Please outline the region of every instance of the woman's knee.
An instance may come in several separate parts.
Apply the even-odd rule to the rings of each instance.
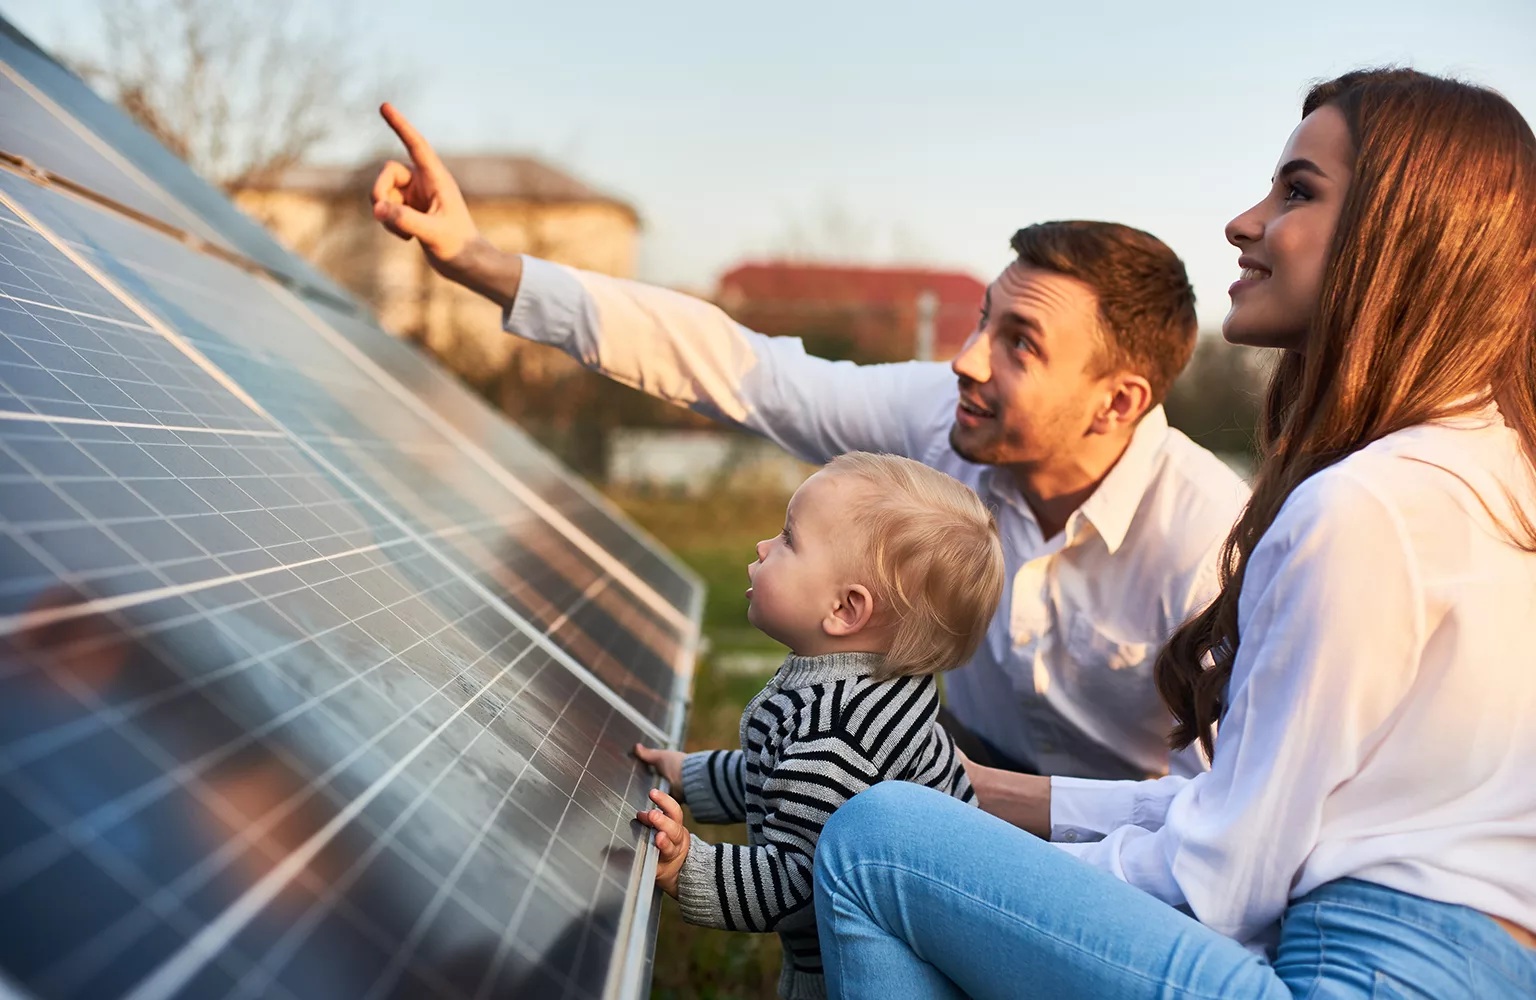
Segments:
[[[878,784],[858,794],[834,812],[823,829],[815,850],[815,869],[818,880],[829,874],[841,874],[862,861],[881,859],[899,851],[907,833],[920,834],[923,828],[922,815],[932,812],[935,804],[950,799],[942,793],[910,782],[888,781]]]
[[[891,780],[881,782],[858,794],[833,815],[842,815],[851,808],[856,812],[869,812],[874,813],[885,810],[904,810],[949,797],[943,793],[914,782]]]
[[[884,781],[858,794],[833,813],[823,831],[822,842],[830,837],[836,840],[865,841],[878,836],[881,832],[901,827],[924,809],[930,809],[935,801],[947,798],[944,794],[914,783],[899,781]]]

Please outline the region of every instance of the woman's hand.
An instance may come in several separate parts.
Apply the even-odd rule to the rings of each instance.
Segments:
[[[637,743],[634,748],[635,755],[654,770],[657,774],[668,781],[672,791],[681,801],[682,774],[681,770],[685,754],[678,751],[648,748]]]
[[[655,829],[655,841],[659,857],[656,873],[656,883],[664,891],[676,899],[678,875],[689,851],[690,835],[683,825],[681,806],[670,796],[658,790],[652,790],[649,798],[661,808],[637,812],[637,820]]]
[[[968,758],[956,747],[976,796],[977,804],[981,809],[1043,839],[1050,839],[1051,823],[1050,803],[1051,785],[1049,777],[1025,774],[979,765]]]

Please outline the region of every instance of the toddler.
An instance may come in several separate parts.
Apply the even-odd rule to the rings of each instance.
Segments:
[[[778,991],[788,1000],[825,996],[813,903],[813,855],[818,836],[832,812],[860,791],[886,779],[919,782],[971,802],[974,796],[952,739],[938,723],[937,673],[966,663],[985,634],[1003,588],[1003,556],[994,521],[970,487],[914,461],[887,455],[850,452],[807,479],[790,500],[782,533],[757,545],[757,560],[748,567],[750,623],[792,650],[776,674],[747,707],[740,722],[740,750],[684,753],[636,747],[636,753],[667,779],[701,822],[748,824],[748,846],[711,845],[685,832],[678,800],[656,789],[650,796],[658,807],[638,814],[656,832],[658,886],[677,899],[689,922],[732,930],[780,933],[785,960]]]

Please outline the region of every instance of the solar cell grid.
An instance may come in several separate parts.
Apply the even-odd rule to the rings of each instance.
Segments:
[[[355,316],[319,302],[308,304],[315,314],[442,416],[459,432],[490,454],[593,539],[620,558],[680,611],[695,613],[691,603],[701,593],[695,576],[634,526],[617,518],[612,505],[563,469],[530,438],[437,368],[421,364],[420,356],[396,338],[379,338],[377,328]]]
[[[546,658],[527,679],[516,671],[528,652],[497,649],[512,641],[502,623],[424,552],[407,559],[397,545],[386,570],[353,555],[354,573],[390,573],[398,577],[391,606],[380,603],[378,580],[338,592],[333,585],[350,577],[331,572],[315,583],[262,594],[240,583],[132,610],[135,626],[98,628],[69,643],[52,636],[41,663],[27,643],[5,656],[6,734],[26,733],[4,748],[0,787],[53,832],[6,852],[0,866],[0,895],[23,904],[52,898],[70,883],[93,899],[101,871],[66,865],[32,872],[86,836],[89,843],[156,839],[159,831],[185,834],[188,814],[224,821],[200,849],[231,850],[220,834],[278,825],[295,837],[319,823],[269,814],[296,796],[326,817],[359,801],[346,782],[361,785],[386,761],[408,760],[389,795],[376,797],[358,817],[368,857],[390,846],[430,882],[471,871],[480,887],[485,863],[522,871],[525,883],[551,861],[540,890],[567,904],[538,914],[584,913],[599,893],[610,903],[624,894],[616,878],[633,862],[633,840],[626,823],[645,782],[614,747],[627,746],[641,734]],[[174,866],[195,855],[181,837],[176,858],[151,857],[161,868],[123,873],[119,857],[100,862],[118,882],[186,887],[204,894],[208,882]],[[166,779],[188,771],[213,774],[213,789],[277,783],[285,799],[261,799],[237,819],[203,787]],[[77,788],[82,770],[127,794],[105,804],[88,794],[61,805],[41,789]],[[266,840],[238,855],[264,871],[290,842]],[[93,954],[111,951],[103,941],[138,939],[116,923],[87,935]],[[161,654],[148,662],[119,648],[122,635],[139,635],[143,647]],[[515,900],[519,883],[498,869],[495,890]],[[262,979],[278,975],[264,958],[240,975]],[[165,665],[192,662],[207,672],[188,679]],[[414,825],[400,809],[443,808]],[[82,714],[58,713],[65,696],[81,701]],[[197,927],[213,915],[195,907],[183,924]],[[56,963],[75,976],[83,967],[73,954]],[[233,778],[218,768],[231,758],[239,765]],[[152,911],[139,907],[135,920],[152,925]],[[377,758],[359,757],[353,746],[378,750]],[[472,766],[454,768],[479,744]],[[94,806],[85,816],[70,813],[73,804]],[[461,944],[467,930],[457,926],[449,937]],[[509,809],[506,826],[486,825]],[[470,861],[470,845],[490,861]],[[608,833],[594,840],[592,820]],[[226,955],[221,970],[240,963]]]
[[[227,246],[217,235],[194,215],[144,181],[125,172],[121,159],[83,129],[73,128],[47,106],[47,100],[22,75],[0,61],[0,114],[5,120],[5,153],[23,157],[40,168],[52,171],[143,214],[195,231],[200,237]]]
[[[264,314],[250,315],[241,329],[250,335],[235,346],[222,336],[190,337],[291,426],[308,437],[342,446],[371,444],[387,453],[435,453],[447,468],[463,466],[463,450],[407,412],[401,413],[388,392],[338,357],[314,336],[315,331],[294,328],[293,317],[270,302],[245,302],[249,305],[268,306]],[[488,414],[474,412],[474,402],[456,398],[449,409],[482,436],[493,438],[497,455],[525,473],[532,471],[554,505],[642,575],[645,583],[662,589],[675,608],[688,611],[688,600],[698,592],[694,582],[618,522],[612,514],[561,476],[553,475],[547,460],[512,428],[487,422]],[[200,269],[194,278],[144,262],[156,252],[148,249],[129,261],[134,273],[169,288],[176,308],[202,305],[198,321],[187,325],[197,331],[232,322],[227,306],[230,297],[211,294],[211,288],[245,276],[220,262],[185,253],[179,246],[124,223],[113,222],[103,246],[80,244],[82,251],[128,251],[121,240],[175,254],[182,267]],[[379,336],[377,329],[359,331],[359,321],[322,304],[312,304],[317,314],[353,331],[353,342],[368,345],[370,354],[388,356],[404,347]],[[46,215],[51,208],[79,220],[88,209],[59,199],[38,206]],[[265,350],[263,338],[286,327],[292,334],[280,352]],[[12,193],[26,198],[26,184],[7,177]],[[434,398],[463,395],[462,387],[439,388]],[[152,347],[165,353],[170,347],[151,335]],[[500,503],[504,490],[492,487],[487,494]],[[463,491],[443,490],[440,495],[454,497]],[[64,283],[61,294],[79,294]],[[393,368],[409,371],[396,357]],[[56,217],[52,221],[66,226],[69,220]],[[411,445],[415,437],[431,444]],[[348,401],[349,407],[338,407],[337,399]],[[366,422],[356,419],[359,412],[367,413]]]
[[[340,995],[405,995],[471,996],[483,984],[505,985],[545,950],[536,947],[552,914],[578,915],[620,901],[635,845],[624,821],[639,785],[630,761],[593,749],[638,735],[600,699],[535,651],[490,647],[457,674],[413,681],[438,686],[432,699],[403,688],[410,650],[338,677],[323,693],[294,688],[273,650],[304,641],[305,629],[271,616],[265,643],[237,605],[207,617],[144,608],[133,649],[124,649],[123,629],[82,627],[73,642],[55,644],[44,671],[7,671],[7,708],[18,712],[75,698],[89,713],[63,726],[46,725],[6,748],[0,791],[31,824],[8,823],[0,890],[15,903],[51,901],[42,909],[73,931],[12,921],[30,948],[11,971],[56,995],[91,995],[93,982],[117,992],[138,969],[149,941],[183,942],[216,920],[255,885],[274,884],[273,907],[242,927],[204,975],[242,980],[247,995],[316,995],[318,969],[292,964],[297,950],[331,955],[333,946],[356,937],[400,960],[326,972]],[[188,623],[197,624],[200,653],[222,648],[215,672],[189,680],[164,665],[185,655]],[[89,779],[126,791],[108,802],[80,790]],[[283,863],[321,837],[307,865],[283,876]],[[421,905],[372,905],[403,891]],[[530,922],[529,894],[551,902]],[[335,818],[351,812],[357,820],[343,837]],[[577,935],[612,934],[601,920]],[[443,912],[468,918],[436,923]],[[591,992],[567,981],[571,996]],[[441,623],[457,634],[464,621]]]
[[[42,575],[20,576],[7,572],[7,580],[28,580],[35,591],[37,584],[50,577],[67,586],[89,588],[77,596],[96,596],[116,592],[132,596],[174,585],[188,576],[202,586],[173,599],[209,613],[218,612],[228,623],[224,630],[244,635],[263,628],[252,623],[264,619],[255,609],[292,605],[283,613],[284,621],[298,621],[301,635],[316,636],[312,650],[285,649],[260,662],[290,667],[285,673],[274,674],[261,690],[267,699],[283,689],[271,681],[280,680],[290,690],[303,694],[302,684],[312,687],[328,675],[321,665],[338,664],[330,669],[343,670],[346,662],[356,662],[357,653],[384,640],[407,641],[398,634],[406,628],[392,614],[390,622],[347,618],[337,606],[357,611],[359,601],[365,604],[379,587],[373,580],[370,587],[340,587],[342,577],[307,585],[302,598],[298,591],[282,591],[278,582],[287,582],[299,568],[271,559],[273,545],[302,544],[339,535],[338,544],[364,537],[345,538],[345,530],[306,538],[278,515],[290,507],[290,516],[308,518],[328,495],[345,512],[370,509],[347,500],[345,486],[325,477],[311,465],[286,436],[247,428],[244,433],[231,434],[178,424],[178,431],[145,424],[115,427],[106,417],[76,418],[79,422],[53,423],[34,419],[12,419],[0,423],[5,429],[5,455],[16,470],[18,484],[25,482],[29,488],[47,490],[49,496],[64,501],[33,504],[33,508],[19,503],[6,511],[6,537],[41,557]],[[626,828],[629,812],[638,804],[636,792],[643,792],[644,778],[636,774],[634,766],[611,748],[627,746],[641,733],[621,718],[617,724],[627,728],[621,738],[587,742],[585,738],[565,739],[566,747],[536,744],[533,774],[524,784],[475,781],[470,771],[451,767],[462,755],[437,760],[451,745],[452,725],[468,718],[463,712],[454,717],[442,690],[423,692],[406,675],[376,674],[377,698],[370,700],[357,685],[350,684],[345,697],[337,698],[333,692],[329,705],[323,696],[309,709],[312,731],[332,740],[337,733],[351,733],[363,740],[362,747],[378,747],[384,760],[410,759],[412,763],[393,779],[402,789],[425,789],[409,799],[409,791],[394,796],[415,804],[415,811],[439,800],[446,784],[460,786],[460,797],[454,801],[472,803],[464,809],[475,813],[477,798],[469,790],[480,792],[477,807],[484,812],[484,794],[501,787],[503,798],[523,814],[529,803],[549,802],[544,827],[556,830],[532,864],[534,872],[547,863],[551,880],[558,890],[545,888],[535,880],[527,898],[537,898],[540,916],[538,927],[562,926],[564,921],[547,922],[549,913],[573,915],[569,926],[577,928],[576,938],[595,936],[596,947],[605,956],[612,950],[601,920],[585,920],[580,915],[594,911],[615,911],[624,898],[624,886],[613,874],[633,865],[634,835]],[[82,962],[79,955],[61,956],[54,967],[17,970],[26,981],[33,972],[51,995],[89,995],[100,982],[114,982],[125,970],[113,963],[119,955],[140,957],[154,950],[129,947],[140,924],[166,940],[174,940],[178,927],[183,932],[218,918],[208,912],[181,912],[146,905],[124,911],[111,926],[83,935],[93,962]],[[498,827],[486,825],[507,806],[498,799],[496,812],[473,826],[478,814],[467,821],[449,816],[462,834],[467,829],[472,840],[445,851],[441,842],[447,829],[440,816],[419,825],[401,824],[399,815],[370,822],[367,809],[356,811],[362,840],[369,842],[375,856],[390,843],[389,852],[404,853],[439,879],[470,869],[470,852],[477,858],[509,854],[508,845],[538,844],[529,840],[527,828],[517,830],[517,836],[489,834]],[[44,543],[53,539],[47,532],[57,530],[80,530],[81,524],[99,520],[103,538],[118,530],[131,536],[135,531],[172,529],[191,544],[153,549],[161,562],[121,557],[106,559],[106,563],[122,562],[124,567],[155,575],[158,588],[146,580],[137,582],[100,577],[98,565],[65,565],[58,553],[66,551],[56,543],[51,550]],[[115,831],[131,837],[133,818],[141,812],[125,807],[123,799],[98,807],[98,811],[87,819],[71,818],[39,788],[68,787],[69,781],[26,782],[27,766],[41,766],[7,750],[7,762],[20,761],[5,778],[6,791],[54,831],[50,842],[75,846],[81,831],[88,830],[110,844]],[[201,810],[221,814],[203,802],[175,806],[173,793],[191,796],[178,785],[172,788],[165,775],[189,764],[160,747],[158,759],[120,736],[126,717],[112,729],[101,728],[90,737],[87,746],[102,745],[120,766],[113,786],[131,785],[134,802],[145,797],[159,809],[186,815]],[[217,951],[219,961],[198,969],[191,985],[180,983],[191,991],[220,986],[228,979],[231,990],[264,995],[282,995],[274,988],[282,982],[276,961],[266,957],[270,953],[290,965],[305,951],[293,935],[274,942],[266,951],[257,949],[253,960],[235,944]],[[551,978],[560,985],[561,956],[550,952],[586,946],[563,944],[560,941],[542,942],[542,947],[519,943],[516,935],[500,938],[482,970],[471,962],[478,983],[494,983],[493,965]],[[158,870],[151,874],[122,867],[121,859],[101,861],[95,867],[77,867],[93,856],[90,851],[67,857],[76,867],[49,866],[45,871],[95,888],[95,880],[109,876],[119,887],[125,881],[144,889],[146,885],[177,884],[188,876],[180,872]],[[335,783],[340,778],[360,779],[351,755],[341,759],[345,764],[327,783],[316,783],[328,773],[315,769],[278,768],[283,775],[312,773],[311,786],[299,786],[287,799],[302,795],[304,801],[346,810],[357,798],[348,799]],[[403,551],[416,545],[398,532],[390,533],[388,521],[375,518],[372,524],[352,522],[353,532],[366,532],[366,544],[352,547],[352,556],[390,552],[392,569],[407,564]],[[551,700],[530,697],[524,705],[505,704],[487,720],[526,737],[526,732],[539,732],[535,722],[549,723]],[[609,773],[627,775],[625,781],[609,778],[624,789],[616,791],[606,785],[593,785],[568,751],[606,747]],[[57,730],[29,733],[23,751],[51,744],[52,752],[38,759],[53,761],[57,757],[78,759],[91,750],[80,750],[80,740],[69,740]],[[311,923],[333,935],[370,934],[356,931],[343,910],[325,908],[323,890],[314,890],[315,901],[310,904]],[[410,961],[390,963],[397,981],[419,991],[422,983],[441,995],[457,995],[444,990],[452,986],[414,969]],[[441,588],[427,585],[424,580],[411,579],[400,587],[413,608],[432,612],[431,601]],[[423,725],[413,721],[419,713],[450,713],[447,725],[436,737],[443,742],[422,738]],[[462,909],[484,924],[484,904],[474,911],[456,903],[460,910],[448,908],[451,897],[435,894],[427,905],[439,913],[456,914]],[[32,877],[25,884],[2,888],[7,897],[24,900],[28,886],[49,898],[61,888],[45,880],[45,885],[32,885]],[[36,396],[26,398],[29,413],[45,418],[67,401]],[[90,728],[81,721],[114,717],[106,704],[85,705],[86,713],[64,724],[75,729]],[[183,407],[200,424],[227,411],[224,407]],[[41,848],[27,844],[6,856],[19,872],[22,865],[13,859],[37,857]],[[565,972],[575,973],[579,967],[589,979],[606,966],[595,962],[580,964],[573,957]],[[594,840],[591,821],[598,818],[589,807],[599,807],[607,821],[596,829],[607,829],[601,845]],[[393,719],[395,723],[369,740],[358,732],[381,719]],[[436,924],[413,925],[409,935],[418,945],[431,940],[428,929]],[[138,784],[122,770],[136,764],[144,775],[160,775],[156,781]],[[496,634],[505,637],[508,631],[499,615],[481,613]],[[66,348],[81,331],[73,326],[54,334],[59,344]],[[423,567],[442,572],[441,564],[422,553],[413,562],[418,573]],[[418,651],[412,655],[439,666],[440,646]],[[353,659],[317,655],[326,652],[320,643],[341,644],[336,649],[345,649]],[[154,333],[138,324],[124,328],[147,342]],[[257,527],[248,521],[243,529],[236,522],[241,516],[271,516]],[[196,518],[217,518],[204,531],[187,530]],[[455,923],[450,938],[460,942],[471,925]],[[568,977],[561,988],[572,995],[588,995]],[[263,726],[240,722],[231,731],[261,733]],[[573,794],[585,795],[587,805],[569,814]],[[567,789],[565,806],[556,820],[551,810],[560,804],[558,789]],[[465,621],[454,622],[455,644],[464,642]],[[285,722],[285,729],[297,733],[305,713]],[[63,264],[48,260],[54,280],[64,276]],[[55,304],[73,301],[58,288],[49,296]],[[83,979],[88,969],[102,969],[103,981]],[[319,558],[319,550],[303,563],[309,567],[329,561]],[[307,746],[308,755],[315,757],[314,742],[295,737],[295,742]],[[259,560],[257,564],[227,563],[242,555]],[[227,855],[235,841],[213,839]],[[116,911],[92,904],[90,913],[99,915]],[[472,735],[460,735],[466,751],[477,739]],[[29,249],[40,259],[47,259],[44,248],[33,245]],[[118,326],[132,322],[121,315],[108,315]],[[224,833],[243,828],[254,818],[245,816],[246,824],[228,825]],[[239,745],[237,741],[216,743],[223,751]],[[271,534],[278,526],[288,529],[292,537]],[[379,995],[391,995],[393,987],[381,983]],[[169,729],[162,720],[152,729],[159,734]],[[453,974],[462,980],[465,975],[458,960]],[[282,760],[304,752],[286,748]],[[320,602],[309,599],[310,593],[328,593]],[[377,927],[371,937],[374,949],[380,948]],[[130,611],[143,612],[150,605],[128,605]],[[499,736],[497,746],[511,746],[508,736]],[[159,507],[150,507],[145,495],[156,496]],[[12,704],[25,705],[35,699],[9,699]],[[204,572],[186,572],[190,566],[202,564]],[[178,702],[193,696],[188,691],[177,694]],[[457,677],[448,683],[462,688],[465,682]],[[47,465],[27,461],[29,452]],[[270,825],[288,828],[296,819]],[[7,669],[7,681],[15,681],[15,670]],[[255,848],[245,845],[245,856],[254,856]],[[147,540],[139,543],[146,551],[155,547]],[[51,653],[58,651],[56,643],[44,643]],[[502,845],[499,855],[485,843]],[[399,954],[395,947],[386,947],[384,954]],[[172,578],[167,575],[183,569],[183,577]],[[286,496],[294,497],[292,505],[279,502]],[[323,694],[314,690],[308,692],[309,700]],[[124,941],[122,949],[113,950],[113,942]],[[267,455],[262,461],[252,460],[258,452]],[[252,496],[252,491],[264,497],[266,505]],[[202,653],[198,662],[215,662]],[[374,968],[367,960],[360,963],[360,968]],[[149,415],[163,426],[163,419],[157,414]],[[68,306],[59,305],[58,311],[67,315]],[[212,576],[216,562],[222,576]],[[206,883],[194,879],[201,893]],[[261,927],[241,932],[256,935]],[[594,908],[594,901],[601,896],[604,902]],[[555,733],[556,727],[545,727],[545,733]],[[226,577],[246,575],[245,578],[225,580]],[[399,844],[384,838],[388,832]],[[506,872],[500,873],[500,881],[506,882]],[[71,524],[71,516],[78,515],[78,522]],[[22,671],[23,677],[38,671]],[[529,908],[525,905],[519,923]]]
[[[0,188],[101,264],[130,294],[170,323],[276,421],[371,499],[384,503],[409,532],[428,539],[579,660],[585,650],[595,670],[658,727],[666,727],[678,679],[676,667],[685,638],[675,623],[647,629],[637,643],[604,607],[625,604],[624,617],[643,618],[618,582],[608,582],[575,552],[550,562],[528,553],[506,526],[540,519],[498,481],[471,462],[429,422],[409,410],[251,276],[216,259],[198,255],[154,232],[10,176],[0,176]],[[628,655],[621,663],[605,647],[624,642]],[[476,539],[475,529],[488,529],[495,543],[491,549]],[[598,585],[610,593],[599,604],[589,599]],[[38,247],[36,256],[56,268],[47,251]],[[239,453],[224,454],[227,464],[241,465]],[[551,538],[545,548],[565,545]]]
[[[677,740],[701,597],[695,579],[523,436],[354,312],[334,286],[288,255],[162,149],[0,21],[0,152],[21,153],[98,195],[83,202],[0,168],[0,992],[45,997],[590,997],[639,993],[655,911],[635,813],[654,781],[627,753],[635,740]],[[102,207],[112,200],[237,248],[257,262],[245,270]],[[285,275],[289,290],[257,276],[265,269]]]
[[[9,546],[30,556],[30,571],[9,567],[0,591],[0,613],[18,613],[41,579],[56,577],[91,598],[194,585],[386,544],[405,536],[369,508],[348,497],[341,486],[309,463],[281,438],[75,424],[9,420],[0,415],[0,512]]]
[[[271,430],[270,426],[218,386],[206,373],[96,283],[78,280],[75,268],[11,212],[0,212],[0,316],[5,336],[0,352],[0,408],[87,420],[241,430]]]
[[[124,169],[144,179],[176,207],[149,213],[177,228],[211,234],[214,242],[234,248],[246,258],[317,295],[342,304],[349,300],[345,292],[301,259],[285,251],[276,240],[115,107],[100,98],[84,82],[36,48],[0,18],[0,60],[58,109],[59,131],[86,132],[112,151],[113,159],[124,164]],[[91,187],[95,183],[105,184],[105,195],[125,182],[103,181],[98,171],[89,182],[73,176],[84,162],[72,157],[50,165],[57,173]],[[0,136],[10,140],[9,127]]]

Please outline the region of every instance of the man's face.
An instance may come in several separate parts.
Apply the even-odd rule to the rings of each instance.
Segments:
[[[978,326],[951,365],[959,380],[960,398],[950,436],[951,448],[964,459],[975,463],[1048,465],[1071,454],[1088,432],[1094,414],[1102,403],[1099,361],[1102,340],[1095,293],[1080,280],[1015,261],[988,288]]]

